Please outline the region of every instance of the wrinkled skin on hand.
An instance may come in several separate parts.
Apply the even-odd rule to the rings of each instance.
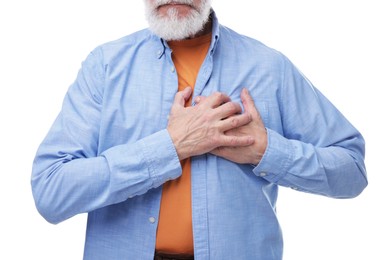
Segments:
[[[267,145],[267,132],[261,117],[255,106],[254,102],[247,89],[243,89],[241,93],[241,100],[243,104],[244,108],[244,113],[249,113],[252,119],[249,123],[229,130],[224,133],[228,136],[234,136],[239,137],[246,136],[250,136],[254,138],[254,142],[250,145],[246,146],[220,146],[210,152],[216,155],[237,163],[257,165],[260,161],[266,149]]]
[[[170,113],[167,129],[171,137],[179,158],[181,160],[189,157],[206,153],[213,151],[214,154],[227,158],[232,157],[233,160],[236,156],[234,151],[236,149],[253,146],[256,142],[255,138],[250,134],[252,127],[242,128],[250,124],[253,120],[251,113],[245,111],[242,113],[241,106],[237,103],[231,101],[229,97],[222,93],[216,92],[207,97],[198,97],[198,102],[196,106],[185,107],[185,102],[190,98],[192,91],[190,87],[187,88],[177,93]]]

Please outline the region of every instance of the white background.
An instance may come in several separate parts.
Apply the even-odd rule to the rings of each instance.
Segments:
[[[285,260],[318,260],[322,259],[343,260],[390,259],[390,224],[389,202],[390,197],[388,164],[389,130],[389,75],[390,45],[389,34],[390,14],[385,0],[338,0],[318,1],[314,0],[232,1],[214,0],[213,5],[222,24],[257,39],[287,55],[313,83],[319,89],[335,104],[364,135],[367,145],[366,163],[369,179],[369,187],[356,199],[338,200],[297,192],[281,187],[278,205],[278,212],[285,239]],[[46,1],[13,0],[0,3],[0,158],[0,208],[0,235],[1,241],[0,259],[82,259],[86,216],[80,215],[57,225],[48,224],[37,212],[31,195],[30,182],[31,165],[36,150],[59,111],[65,92],[74,79],[82,61],[93,48],[100,44],[126,35],[147,26],[144,17],[143,1],[118,0]]]

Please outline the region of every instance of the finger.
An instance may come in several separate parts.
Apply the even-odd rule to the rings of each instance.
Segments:
[[[252,145],[255,141],[255,139],[251,136],[231,136],[223,135],[221,138],[221,143],[220,147],[239,147]]]
[[[229,97],[228,96],[224,94],[219,92],[216,92],[211,95],[205,98],[203,103],[201,103],[208,107],[215,108],[220,106],[220,105],[225,103],[231,101]]]
[[[192,88],[190,87],[186,87],[184,90],[180,91],[177,92],[175,96],[173,105],[180,105],[178,106],[183,107],[185,106],[185,102],[189,99],[192,93]]]
[[[249,92],[246,88],[243,88],[242,92],[241,90],[241,100],[243,104],[244,108],[244,112],[245,111],[251,114],[252,118],[254,119],[258,118],[261,119],[261,117],[256,107],[252,97],[251,96]]]
[[[238,103],[232,102],[227,102],[214,109],[214,111],[213,112],[216,118],[223,119],[239,114],[242,112],[242,108],[241,107]]]
[[[232,150],[235,150],[235,147],[218,147],[214,149],[215,150],[210,151],[210,153],[217,156],[226,158],[229,152],[229,150],[231,154]]]
[[[236,115],[226,118],[226,119],[221,121],[220,123],[221,125],[220,127],[221,131],[225,132],[229,130],[233,129],[246,125],[252,121],[252,117],[251,114],[247,113],[245,113],[243,114]]]
[[[211,154],[222,157],[225,155],[225,151],[228,149],[235,149],[231,147],[228,148],[224,147],[218,147],[213,150],[209,152],[211,153]]]
[[[197,105],[205,100],[207,98],[204,96],[197,96],[194,101],[195,101],[195,105]]]

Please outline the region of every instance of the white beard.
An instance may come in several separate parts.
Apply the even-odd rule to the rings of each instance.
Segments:
[[[181,40],[192,36],[196,34],[202,30],[209,18],[211,7],[211,0],[203,0],[198,10],[193,9],[188,16],[184,17],[180,17],[176,9],[172,8],[168,10],[166,17],[163,17],[157,13],[157,6],[169,3],[169,0],[157,0],[153,2],[153,5],[148,2],[148,0],[145,0],[146,10],[146,18],[149,24],[150,30],[158,36],[168,41],[173,40]],[[191,5],[193,2],[193,0],[177,0],[174,2]]]

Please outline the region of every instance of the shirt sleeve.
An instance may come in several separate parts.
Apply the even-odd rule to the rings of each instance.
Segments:
[[[267,128],[268,138],[268,146],[262,160],[254,169],[255,174],[264,178],[273,183],[298,190],[338,198],[348,198],[358,196],[367,185],[366,171],[364,163],[365,149],[365,143],[363,137],[341,113],[324,97],[293,65],[286,57],[284,67],[284,75],[279,105],[282,112],[282,132]]]
[[[101,119],[102,101],[102,96],[104,85],[104,67],[99,49],[89,55],[83,64],[74,83],[70,87],[64,99],[62,109],[45,138],[39,147],[33,162],[31,182],[34,199],[38,210],[47,221],[54,223],[60,222],[77,214],[91,211],[112,204],[122,202],[131,197],[145,193],[151,189],[162,185],[165,181],[176,178],[181,175],[181,166],[174,146],[168,133],[165,129],[132,143],[127,143],[112,147],[98,155],[99,125]]]

